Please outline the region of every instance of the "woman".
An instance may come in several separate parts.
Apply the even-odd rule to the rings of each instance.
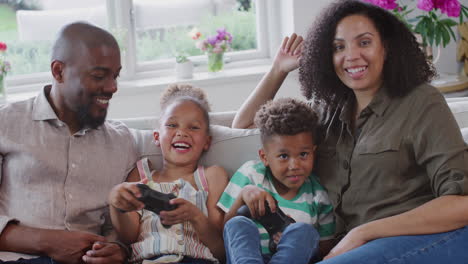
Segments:
[[[234,127],[248,127],[251,123],[251,116],[261,104],[273,97],[289,71],[296,66],[299,55],[297,51],[302,49],[300,76],[303,94],[322,111],[323,137],[318,149],[316,171],[323,185],[327,188],[334,207],[337,220],[337,235],[339,242],[330,252],[322,263],[463,263],[468,257],[468,196],[468,152],[458,127],[442,95],[433,87],[427,84],[435,74],[432,66],[427,63],[414,37],[404,24],[391,14],[375,6],[360,2],[347,0],[333,3],[319,17],[303,45],[301,39],[295,35],[285,40],[272,68],[240,110],[233,123]]]

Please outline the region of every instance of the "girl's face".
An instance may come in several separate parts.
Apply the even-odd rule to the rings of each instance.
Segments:
[[[375,93],[381,86],[383,79],[383,69],[385,58],[385,49],[379,33],[372,22],[368,17],[361,15],[351,15],[344,18],[338,23],[333,44],[333,62],[336,74],[344,84],[355,92],[368,92]]]
[[[157,144],[160,145],[163,155],[165,161],[178,166],[197,164],[200,157],[204,151],[208,150],[211,139],[208,132],[208,125],[202,109],[195,103],[191,101],[178,101],[168,106],[161,119],[161,123],[159,132],[154,132],[154,138]]]

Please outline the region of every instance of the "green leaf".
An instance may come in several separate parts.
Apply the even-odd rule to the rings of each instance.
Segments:
[[[434,40],[436,36],[436,26],[433,21],[429,20],[428,19],[427,28],[427,35],[425,36],[427,39],[426,43],[428,43],[432,46],[434,42]]]
[[[457,24],[457,23],[451,19],[443,19],[439,21],[441,22],[439,23],[442,23],[450,27],[458,25]]]
[[[450,36],[448,31],[447,28],[442,25],[441,27],[440,25],[440,33],[442,36],[442,46],[445,47],[450,41]]]
[[[444,24],[447,30],[450,34],[451,35],[453,40],[456,41],[456,39],[457,39],[455,34],[451,27],[448,26]]]
[[[435,28],[435,46],[439,46],[441,44],[442,38],[442,32],[443,26],[441,24],[437,24]],[[432,47],[432,43],[431,41],[431,45]]]

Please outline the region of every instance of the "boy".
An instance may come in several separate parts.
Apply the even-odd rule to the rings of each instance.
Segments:
[[[311,258],[318,255],[318,239],[324,241],[332,238],[335,226],[332,207],[325,191],[311,172],[313,168],[317,122],[317,117],[314,111],[305,103],[298,100],[286,98],[268,102],[255,115],[255,124],[260,130],[262,147],[259,151],[260,161],[250,161],[246,163],[234,174],[219,201],[217,206],[226,212],[225,218],[224,239],[226,251],[227,263],[308,263]],[[265,201],[274,213],[278,205],[284,213],[297,221],[285,228],[280,238],[274,237],[275,241],[279,240],[276,253],[271,253],[268,247],[270,238],[267,232],[258,222],[243,216],[236,216],[237,211],[243,204],[247,205],[253,218],[257,219],[265,214]],[[320,247],[326,244],[321,242]]]

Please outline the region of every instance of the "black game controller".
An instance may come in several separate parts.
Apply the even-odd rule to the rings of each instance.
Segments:
[[[294,219],[288,216],[277,206],[276,208],[276,212],[272,213],[270,208],[267,202],[265,202],[265,214],[257,219],[256,219],[267,231],[270,237],[269,246],[270,252],[272,253],[276,252],[277,243],[273,239],[274,235],[281,234],[286,227],[291,224],[296,222]],[[246,217],[252,219],[249,208],[245,204],[237,210],[237,215]]]
[[[137,199],[145,204],[145,209],[153,212],[159,215],[161,211],[170,211],[176,209],[177,207],[176,205],[172,205],[168,202],[172,199],[177,198],[174,194],[171,193],[165,194],[152,189],[148,185],[142,184],[137,184],[137,187],[140,189],[141,197]],[[166,225],[162,225],[167,228],[171,226]]]

